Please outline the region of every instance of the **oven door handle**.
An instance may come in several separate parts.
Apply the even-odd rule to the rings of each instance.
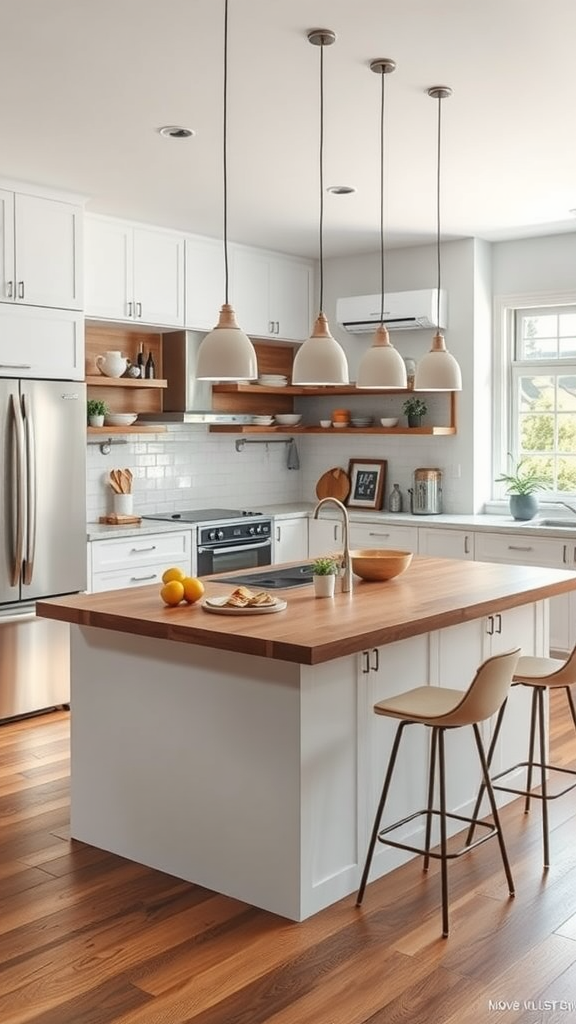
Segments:
[[[271,540],[269,539],[256,543],[243,544],[239,546],[232,546],[222,545],[218,547],[208,546],[199,546],[197,550],[199,554],[208,553],[216,554],[220,551],[233,554],[249,550],[257,549],[271,546]]]

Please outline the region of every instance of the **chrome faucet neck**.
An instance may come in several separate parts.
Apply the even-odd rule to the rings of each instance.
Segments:
[[[349,542],[349,518],[347,509],[340,500],[332,497],[326,497],[318,501],[313,513],[313,519],[317,519],[321,507],[326,504],[331,504],[335,505],[342,515],[343,525],[343,553],[341,570],[342,588],[342,592],[351,592],[353,584],[353,576],[351,562]]]

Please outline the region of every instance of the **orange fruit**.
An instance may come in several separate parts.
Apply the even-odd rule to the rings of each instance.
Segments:
[[[160,595],[165,604],[172,606],[178,605],[184,599],[184,587],[181,581],[172,579],[161,588]]]
[[[186,577],[182,582],[184,590],[184,599],[189,603],[193,603],[199,600],[204,595],[205,591],[204,585],[200,579],[195,577]]]
[[[172,581],[183,581],[186,576],[185,572],[178,567],[170,567],[163,573],[162,580],[164,584],[166,584]]]

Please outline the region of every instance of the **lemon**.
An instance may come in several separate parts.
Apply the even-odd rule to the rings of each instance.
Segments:
[[[179,567],[170,567],[163,573],[162,580],[163,584],[167,584],[172,581],[183,581],[186,576],[185,572]]]
[[[165,604],[172,606],[178,605],[184,599],[184,587],[182,582],[178,580],[172,579],[161,588],[160,595]]]
[[[204,585],[200,579],[196,577],[185,577],[182,583],[184,590],[184,599],[189,603],[193,603],[199,600],[204,595],[205,591]]]

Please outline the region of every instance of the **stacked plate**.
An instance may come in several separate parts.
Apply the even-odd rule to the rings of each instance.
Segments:
[[[271,415],[254,415],[252,418],[253,425],[262,426],[271,426],[274,421],[274,417]]]
[[[371,426],[373,421],[373,417],[369,416],[351,416],[351,425],[356,428],[366,428]]]
[[[260,374],[258,378],[258,382],[261,386],[270,387],[283,387],[287,386],[288,380],[287,376],[276,374]]]

